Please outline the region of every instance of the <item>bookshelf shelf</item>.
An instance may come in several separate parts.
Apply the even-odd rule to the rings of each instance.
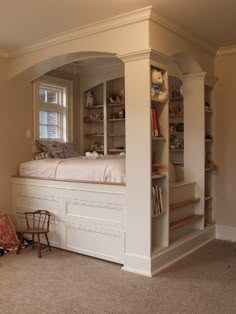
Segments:
[[[108,103],[108,107],[114,108],[117,107],[125,107],[125,104],[123,103],[118,104],[114,104]]]
[[[169,101],[175,102],[179,102],[177,101],[182,102],[184,101],[182,100],[184,100],[182,96],[178,96],[176,97],[170,97]]]
[[[126,135],[124,134],[108,134],[109,137],[123,137]]]
[[[118,118],[114,119],[108,119],[109,122],[114,122],[125,121],[125,118]]]
[[[175,165],[184,165],[184,162],[182,161],[177,162],[176,160],[176,162],[172,162],[174,166]]]
[[[109,148],[108,151],[111,152],[125,152],[125,148],[121,149],[117,148]]]
[[[92,134],[85,134],[86,137],[102,137],[105,135],[103,134],[99,134],[93,133],[95,134],[90,133]]]
[[[85,111],[86,110],[90,110],[103,109],[104,106],[102,105],[98,105],[96,106],[92,106],[90,107],[84,106]]]
[[[170,114],[169,117],[172,118],[183,118],[184,117],[183,113],[179,113],[181,114]]]
[[[85,120],[84,123],[102,123],[105,121],[103,120]]]
[[[153,180],[156,179],[162,179],[166,178],[166,175],[164,174],[152,174],[152,178]]]
[[[165,209],[164,211],[158,214],[152,215],[152,218],[157,218],[161,216],[166,214],[167,212]]]
[[[152,140],[155,141],[165,141],[166,140],[163,136],[161,137],[154,137],[153,135]]]
[[[183,152],[185,150],[183,149],[169,149],[170,152]]]

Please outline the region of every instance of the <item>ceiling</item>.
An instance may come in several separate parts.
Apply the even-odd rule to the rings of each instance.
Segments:
[[[236,0],[42,0],[38,1],[26,0],[0,0],[1,7],[0,14],[0,49],[3,51],[12,51],[32,44],[52,36],[86,24],[107,18],[150,5],[179,24],[208,42],[212,44],[217,48],[236,44],[236,20],[235,16],[236,8]]]

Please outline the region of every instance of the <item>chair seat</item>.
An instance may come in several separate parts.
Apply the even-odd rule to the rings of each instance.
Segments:
[[[35,233],[37,234],[50,232],[46,229],[38,228],[28,228],[30,229],[26,229],[21,232],[26,233]]]

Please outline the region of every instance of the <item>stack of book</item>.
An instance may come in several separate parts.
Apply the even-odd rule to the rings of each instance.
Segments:
[[[152,136],[155,137],[163,137],[161,130],[159,121],[156,108],[154,107],[155,108],[150,108],[152,109],[151,113],[152,115],[151,119],[152,127]]]
[[[162,212],[163,214],[163,208],[162,195],[162,191],[161,187],[157,186],[152,186],[152,216],[156,216],[161,214]]]

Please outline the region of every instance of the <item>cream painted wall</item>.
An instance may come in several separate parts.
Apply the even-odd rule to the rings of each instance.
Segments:
[[[28,129],[32,132],[32,87],[30,83],[15,80],[7,81],[7,67],[6,60],[0,58],[0,106],[1,110],[0,119],[0,140],[1,144],[0,165],[0,211],[7,211],[11,212],[12,206],[12,192],[11,177],[16,174],[17,176],[19,163],[30,159],[32,155],[31,139],[26,139],[26,130]]]
[[[235,186],[236,174],[236,147],[235,143],[236,127],[236,105],[235,101],[236,95],[235,81],[236,73],[236,54],[230,54],[232,55],[217,56],[215,62],[216,75],[219,79],[215,87],[216,111],[214,114],[216,119],[216,138],[215,140],[216,144],[215,159],[220,171],[215,175],[216,185],[216,200],[215,204],[216,208],[216,224],[232,227],[236,227],[236,195],[235,191],[236,185]]]

